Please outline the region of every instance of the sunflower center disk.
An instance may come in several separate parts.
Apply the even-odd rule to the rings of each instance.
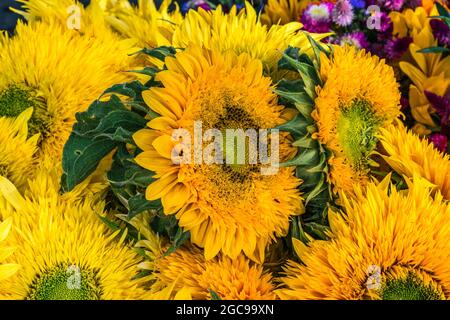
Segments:
[[[220,170],[227,175],[230,181],[234,183],[244,183],[252,172],[257,172],[259,168],[257,162],[257,141],[251,141],[250,137],[245,134],[247,129],[258,131],[258,125],[248,112],[237,106],[226,106],[223,113],[219,117],[217,121],[213,127],[221,131],[223,139],[223,148],[222,152],[223,158],[223,163]],[[239,137],[240,133],[245,133],[243,137]],[[242,131],[238,132],[239,128]]]
[[[385,285],[381,292],[380,297],[384,300],[440,300],[444,298],[441,293],[437,291],[433,283],[426,284],[421,280],[417,277],[410,273],[406,278],[394,279],[388,280]]]
[[[352,163],[356,168],[365,167],[370,153],[375,149],[377,141],[375,134],[380,123],[380,121],[373,113],[369,104],[362,100],[356,100],[349,106],[343,108],[337,124],[337,129],[339,141],[342,146],[344,154],[352,161]]]
[[[9,85],[7,88],[0,92],[0,117],[15,118],[28,108],[33,107],[33,114],[29,122],[29,136],[39,133],[44,134],[46,130],[48,120],[48,116],[46,112],[45,102],[41,98],[37,97],[35,92],[31,89],[18,85]]]
[[[29,293],[27,298],[31,300],[99,300],[101,297],[101,290],[96,272],[91,270],[82,269],[77,266],[65,264],[56,267],[41,274],[36,276],[30,287]]]

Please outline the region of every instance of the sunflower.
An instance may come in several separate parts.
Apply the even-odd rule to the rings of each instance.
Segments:
[[[142,286],[144,280],[131,280],[138,272],[138,265],[141,259],[124,241],[125,234],[117,240],[118,232],[110,233],[105,224],[97,217],[104,214],[104,203],[86,198],[82,201],[73,202],[59,195],[57,183],[48,180],[53,176],[42,174],[33,182],[37,185],[32,189],[40,193],[28,193],[25,197],[20,194],[12,183],[5,178],[0,178],[0,205],[1,219],[13,218],[14,228],[7,240],[7,244],[19,248],[5,261],[20,264],[22,270],[0,283],[0,299],[11,299],[55,300],[62,299],[72,300],[121,299],[141,299],[146,297],[146,292]],[[56,187],[53,189],[39,189],[43,185]]]
[[[5,238],[6,240],[11,230],[12,224],[12,218],[8,218],[0,223],[0,283],[6,279],[12,276],[17,272],[20,267],[19,265],[11,263],[1,263],[6,259],[14,253],[15,248],[12,247],[4,246]]]
[[[332,58],[328,58],[322,53],[321,58],[320,76],[324,86],[317,87],[317,96],[312,116],[316,122],[318,131],[315,135],[319,142],[331,151],[329,179],[335,190],[343,190],[350,191],[355,183],[366,184],[369,174],[370,157],[376,147],[377,141],[376,135],[379,129],[389,124],[400,115],[399,99],[400,101],[400,94],[393,70],[376,56],[372,56],[364,51],[358,51],[350,46],[345,47],[334,47]]]
[[[26,183],[27,175],[23,174],[30,171],[34,164],[34,154],[37,150],[38,134],[28,138],[28,122],[33,112],[33,108],[28,108],[20,114],[17,118],[13,119],[6,117],[0,117],[0,128],[2,128],[0,135],[0,176],[6,177],[15,183],[18,187],[22,188]],[[0,98],[0,109],[2,105],[12,105],[4,101],[9,99],[8,95],[2,95]]]
[[[277,104],[277,97],[272,91],[271,79],[262,75],[262,63],[246,54],[238,55],[231,51],[224,53],[193,46],[173,56],[165,59],[167,70],[159,72],[156,79],[162,83],[162,88],[152,88],[142,93],[144,100],[151,109],[161,115],[148,122],[149,129],[143,129],[134,134],[135,144],[144,151],[134,159],[139,165],[156,173],[156,180],[147,187],[146,194],[147,200],[161,199],[165,215],[176,214],[180,226],[190,232],[192,242],[205,249],[205,256],[208,261],[219,253],[235,258],[243,251],[251,259],[262,262],[266,245],[279,236],[286,235],[289,224],[289,217],[302,212],[301,199],[297,188],[301,181],[294,177],[292,168],[281,168],[274,174],[261,173],[266,166],[261,161],[251,162],[248,151],[243,162],[237,160],[236,149],[230,148],[222,153],[231,155],[224,164],[225,157],[220,158],[221,162],[197,161],[172,161],[172,151],[178,148],[171,136],[176,128],[187,130],[194,138],[197,125],[201,121],[202,130],[216,129],[226,134],[228,129],[270,129],[285,121],[283,108]],[[291,157],[296,151],[289,147],[289,140],[287,134],[279,134],[279,156],[281,160]]]
[[[194,299],[204,300],[217,298],[216,295],[221,299],[230,300],[271,300],[275,299],[274,288],[271,275],[263,271],[263,267],[248,260],[243,254],[233,259],[223,256],[218,256],[211,260],[205,260],[203,253],[199,249],[192,246],[178,249],[174,252],[160,258],[154,261],[154,267],[153,271],[157,280],[152,286],[152,290],[156,293],[172,288],[172,294],[175,293],[179,295],[188,293]]]
[[[392,126],[381,130],[380,139],[383,149],[383,157],[386,161],[395,171],[404,176],[411,177],[416,174],[426,179],[438,188],[446,200],[450,200],[450,160],[449,155],[440,152],[427,139],[422,139],[418,136],[405,128],[400,122],[397,126]]]
[[[296,250],[303,264],[291,261],[285,268],[286,276],[281,279],[283,286],[276,293],[283,299],[407,299],[450,299],[450,226],[449,222],[450,206],[439,192],[435,197],[431,196],[432,187],[429,182],[419,177],[408,180],[409,190],[397,191],[387,178],[379,184],[369,183],[366,189],[356,186],[356,198],[342,196],[346,213],[342,213],[330,211],[329,217],[331,229],[329,241],[314,241],[307,246],[297,240]]]
[[[191,44],[196,44],[211,49],[216,49],[222,52],[232,50],[238,54],[247,53],[252,57],[262,61],[265,73],[275,76],[278,68],[277,64],[281,57],[283,52],[289,45],[300,48],[306,52],[311,52],[311,48],[305,32],[300,31],[302,25],[298,22],[292,22],[282,26],[276,25],[269,27],[262,24],[255,10],[250,3],[246,2],[245,9],[238,12],[236,6],[232,7],[229,13],[225,14],[220,6],[216,10],[206,11],[201,8],[197,11],[191,10],[187,13],[183,22],[177,26],[173,36],[172,46],[176,48],[184,48]],[[310,34],[316,39],[323,39],[327,34]]]
[[[261,265],[254,263],[241,254],[234,259],[221,255],[207,261],[201,249],[193,245],[185,245],[174,250],[170,248],[165,238],[161,237],[150,228],[151,214],[144,213],[127,220],[126,215],[118,215],[118,217],[127,221],[136,229],[139,235],[139,239],[134,246],[145,256],[145,261],[139,264],[140,269],[147,275],[144,279],[152,283],[150,290],[150,299],[189,299],[213,299],[248,300],[275,299],[274,287],[270,273],[266,272]]]
[[[17,26],[15,36],[11,38],[4,34],[0,36],[0,117],[7,117],[12,119],[19,116],[30,107],[34,109],[28,124],[29,136],[39,134],[38,149],[35,154],[36,166],[47,165],[51,167],[60,162],[63,146],[71,131],[75,118],[75,113],[86,109],[93,100],[98,98],[103,91],[113,84],[124,81],[130,77],[119,71],[126,70],[130,58],[126,55],[130,48],[114,43],[109,44],[97,42],[93,38],[80,36],[79,33],[62,26],[57,23],[37,22],[26,25],[20,22]]]
[[[408,9],[402,13],[398,12],[392,12],[390,16],[393,22],[394,29],[393,33],[401,37],[411,36],[413,40],[408,49],[413,60],[409,61],[401,61],[399,65],[402,72],[406,74],[412,82],[409,89],[409,101],[412,115],[417,122],[433,128],[437,127],[437,125],[431,116],[436,112],[426,97],[425,91],[433,93],[439,96],[444,96],[448,89],[450,84],[450,56],[446,56],[441,53],[422,53],[417,51],[427,48],[437,46],[437,41],[434,37],[430,23],[429,15],[423,7],[419,7],[414,10]],[[430,16],[437,16],[438,13],[435,5]]]
[[[131,6],[127,0],[123,0],[115,1],[107,0],[105,6],[107,23],[123,37],[126,38],[135,39],[137,46],[143,48],[154,48],[162,46],[172,46],[172,36],[175,30],[176,26],[182,22],[183,17],[176,2],[173,10],[169,12],[169,7],[173,1],[169,0],[163,0],[161,4],[158,8],[153,0],[139,0],[137,6]],[[162,66],[160,60],[149,57],[150,63],[158,66]]]
[[[306,8],[309,3],[314,2],[309,0],[268,0],[267,4],[264,6],[264,10],[261,16],[261,22],[269,26],[278,24],[283,25],[293,21],[299,21],[302,11]]]

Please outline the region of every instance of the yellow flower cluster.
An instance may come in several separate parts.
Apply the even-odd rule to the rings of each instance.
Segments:
[[[125,0],[92,0],[84,7],[75,0],[20,0],[24,7],[18,11],[28,22],[19,22],[13,36],[0,33],[0,299],[59,300],[216,299],[239,300],[312,299],[450,299],[450,157],[410,131],[402,122],[399,85],[392,67],[383,59],[356,47],[332,45],[320,40],[330,35],[304,32],[298,18],[310,1],[270,0],[261,15],[247,1],[243,8],[180,11],[179,4],[164,0],[158,5],[152,0],[139,0],[136,6]],[[395,32],[402,37],[411,36],[410,61],[400,62],[400,68],[413,81],[409,93],[414,120],[433,129],[432,108],[425,95],[425,90],[443,96],[449,84],[450,57],[443,54],[420,54],[416,51],[436,44],[427,18],[435,12],[421,8],[391,14]],[[244,133],[242,158],[237,135],[228,141],[229,131]],[[268,135],[253,141],[251,133]],[[192,138],[187,145],[178,143],[187,136]]]

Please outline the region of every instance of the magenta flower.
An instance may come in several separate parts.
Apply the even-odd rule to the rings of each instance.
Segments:
[[[331,31],[331,15],[334,5],[330,2],[324,2],[319,4],[309,4],[304,11],[302,15],[300,20],[303,24],[306,31],[318,33],[323,33]]]
[[[450,28],[443,21],[435,19],[430,20],[430,25],[432,29],[434,35],[440,45],[450,47]]]
[[[400,59],[407,50],[409,46],[412,41],[412,37],[405,37],[401,38],[394,38],[387,40],[386,44],[384,47],[385,55],[388,59],[392,60],[396,60]]]
[[[358,49],[367,49],[369,46],[365,34],[361,31],[356,31],[348,34],[346,34],[339,38],[337,42],[341,45],[345,45],[346,44],[354,46]]]
[[[448,122],[450,114],[450,90],[448,90],[446,94],[444,96],[440,96],[428,91],[424,91],[426,97],[432,106],[436,111],[440,117],[441,118],[440,122],[441,126],[445,126]]]
[[[434,133],[429,136],[429,139],[433,144],[435,148],[442,152],[447,152],[448,140],[447,136],[441,133]]]
[[[337,0],[333,10],[332,13],[332,18],[335,23],[340,26],[347,26],[351,24],[353,20],[354,15],[353,10],[353,8],[351,4],[348,0]]]

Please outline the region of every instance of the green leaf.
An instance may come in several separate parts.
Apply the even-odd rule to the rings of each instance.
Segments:
[[[148,121],[144,118],[137,114],[131,111],[125,110],[118,111],[113,111],[104,116],[100,121],[99,125],[94,129],[86,132],[85,134],[90,134],[110,132],[113,133],[119,128],[126,129],[124,130],[135,132],[140,129],[145,128]]]
[[[143,91],[147,89],[140,81],[136,80],[131,82],[113,85],[113,86],[104,91],[103,95],[113,93],[124,95],[130,98],[134,99]]]
[[[163,235],[167,236],[171,239],[173,239],[177,233],[177,232],[179,228],[178,226],[178,222],[175,216],[171,215],[167,216],[163,214],[159,215],[157,215],[153,217],[151,224],[152,230],[157,233]]]
[[[162,61],[164,61],[167,56],[171,56],[175,55],[176,51],[173,47],[165,46],[161,46],[153,49],[145,48],[137,52],[136,54],[141,53],[145,54],[152,57],[156,58]]]
[[[305,231],[316,239],[323,240],[328,240],[327,232],[329,231],[329,227],[315,222],[311,222],[309,223],[305,223],[304,226]]]
[[[97,138],[107,138],[110,140],[123,143],[134,143],[132,136],[134,132],[129,131],[120,127],[118,128],[117,128],[115,132],[111,134],[109,133],[105,133],[97,135]]]
[[[174,252],[180,247],[187,242],[190,238],[190,234],[189,232],[185,232],[180,228],[178,228],[177,232],[174,237],[173,237],[171,245],[164,254],[163,256],[166,256]]]
[[[450,52],[450,49],[444,47],[434,46],[435,47],[430,47],[422,49],[417,51],[419,53],[443,53]]]
[[[155,75],[160,71],[158,68],[154,67],[145,67],[145,68],[138,70],[128,70],[128,72],[142,74],[147,75],[151,77],[157,76]]]
[[[450,13],[446,10],[447,9],[438,2],[435,2],[436,6],[440,16],[446,17],[450,17]]]
[[[305,121],[303,121],[302,116],[298,114],[294,116],[294,118],[284,123],[277,126],[276,129],[287,132],[291,133],[294,137],[300,137],[304,136],[307,132],[307,127],[309,124]]]
[[[297,239],[305,243],[305,244],[309,243],[309,240],[306,235],[303,229],[301,220],[299,216],[296,216],[292,218],[290,226],[290,233],[292,237]]]
[[[295,157],[279,165],[284,167],[288,166],[309,166],[312,164],[317,163],[319,158],[318,153],[316,149],[305,149]]]
[[[159,210],[163,207],[160,200],[150,201],[146,199],[144,194],[138,193],[129,199],[128,202],[129,208],[128,219],[130,219],[139,214],[146,211],[151,210]]]
[[[303,148],[307,148],[308,149],[312,148],[316,148],[318,142],[310,137],[311,136],[304,136],[292,143],[292,146]]]
[[[208,292],[209,292],[211,296],[211,300],[222,300],[218,294],[214,291],[212,289],[208,288]]]
[[[90,137],[86,138],[72,133],[64,147],[62,163],[63,170],[62,185],[63,191],[67,192],[73,189],[77,185],[87,178],[92,172],[94,172],[99,162],[110,152],[116,147],[116,142],[106,138],[94,140]]]

